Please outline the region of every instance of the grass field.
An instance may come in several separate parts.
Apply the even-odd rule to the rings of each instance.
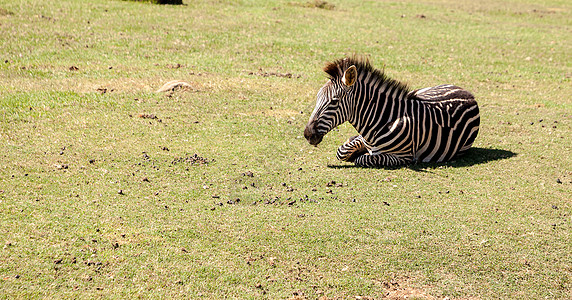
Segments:
[[[454,1],[329,1],[321,9],[317,1],[201,0],[174,6],[114,0],[0,1],[0,298],[36,298],[347,299],[413,298],[430,299],[570,299],[572,295],[572,34],[572,4],[566,0]],[[327,135],[318,149],[309,145],[301,134],[315,103],[315,94],[327,79],[321,68],[329,61],[353,54],[363,55],[393,78],[407,82],[413,89],[450,82],[474,92],[481,109],[481,131],[469,155],[446,164],[419,164],[396,169],[361,169],[335,160],[335,149],[356,131],[346,123]],[[154,92],[170,80],[185,80],[192,88],[166,93]]]

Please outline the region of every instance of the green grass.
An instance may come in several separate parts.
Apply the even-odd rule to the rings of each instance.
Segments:
[[[179,5],[183,4],[182,0],[124,0],[127,1],[132,1],[145,2],[149,2],[155,4],[170,4]]]
[[[157,298],[316,299],[322,296],[333,299],[398,297],[480,299],[569,299],[572,295],[572,168],[571,155],[572,117],[571,5],[566,1],[358,1],[327,1],[328,9],[320,9],[318,1],[186,1],[184,6],[159,6],[129,1],[0,1],[0,277],[0,298]],[[367,56],[373,64],[414,88],[453,82],[474,92],[480,105],[482,126],[474,148],[467,156],[445,164],[423,164],[395,169],[361,169],[335,160],[335,149],[355,131],[346,123],[327,135],[318,149],[310,146],[301,135],[314,104],[316,91],[324,84],[323,63],[354,53]],[[177,79],[190,83],[194,88],[170,93],[154,93],[165,82]],[[192,163],[194,153],[207,160],[206,164]]]

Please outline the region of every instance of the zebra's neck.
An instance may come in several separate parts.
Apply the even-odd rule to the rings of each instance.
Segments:
[[[389,123],[394,121],[402,116],[407,106],[407,102],[409,90],[406,86],[392,79],[376,76],[368,76],[371,74],[367,74],[359,77],[356,84],[354,96],[351,102],[353,108],[347,109],[350,113],[348,120],[362,136],[367,137],[367,135],[375,134],[376,129],[379,129]]]

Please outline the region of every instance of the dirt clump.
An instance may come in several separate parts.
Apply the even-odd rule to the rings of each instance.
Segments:
[[[202,157],[195,153],[196,154],[189,155],[191,154],[187,154],[186,156],[175,158],[170,164],[175,165],[181,163],[186,163],[192,165],[207,165],[215,160],[213,159],[209,159]]]

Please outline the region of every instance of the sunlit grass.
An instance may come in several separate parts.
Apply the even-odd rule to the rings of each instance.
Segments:
[[[323,10],[310,1],[185,1],[185,6],[161,6],[129,1],[0,1],[0,178],[0,289],[5,297],[107,297],[285,299],[295,296],[308,299],[400,296],[449,298],[569,298],[571,286],[571,164],[570,37],[570,5],[562,0],[543,3],[520,1],[451,2],[327,1],[334,6]],[[312,147],[301,137],[317,92],[326,79],[321,69],[325,62],[356,53],[368,57],[373,65],[416,88],[449,82],[467,88],[477,96],[483,120],[480,133],[470,154],[447,164],[422,164],[396,169],[360,169],[335,160],[335,148],[356,131],[346,123],[327,135],[319,148]],[[193,88],[160,94],[154,91],[170,80],[185,80]]]

